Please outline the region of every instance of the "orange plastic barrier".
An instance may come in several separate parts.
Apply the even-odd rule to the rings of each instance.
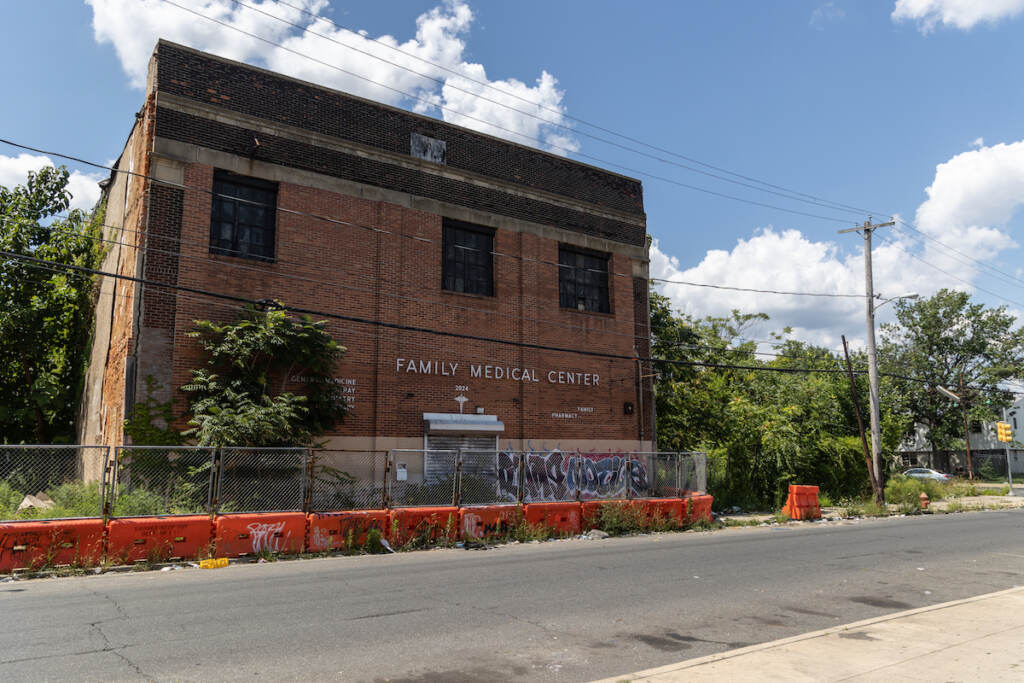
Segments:
[[[609,506],[629,506],[631,502],[624,500],[590,500],[581,503],[581,518],[582,522],[581,531],[587,531],[596,527],[602,508]]]
[[[513,505],[498,505],[461,508],[459,512],[459,530],[462,537],[474,539],[478,539],[500,533],[509,526],[515,523],[517,516],[521,514],[519,506]]]
[[[289,554],[301,552],[306,534],[306,514],[301,512],[287,512],[283,513],[259,513],[218,515],[215,521],[215,555],[231,557],[268,552]]]
[[[89,519],[41,520],[0,523],[0,572],[7,573],[17,568],[38,568],[51,565],[74,565],[89,566],[99,564],[103,554],[104,521],[99,518]]]
[[[449,540],[456,540],[459,532],[459,509],[454,507],[423,507],[421,508],[400,508],[392,509],[389,515],[388,540],[394,546],[402,546],[418,536],[423,536],[430,541],[441,539],[447,535]]]
[[[308,516],[308,531],[306,547],[309,552],[320,552],[360,547],[366,543],[368,533],[372,528],[380,529],[383,538],[387,533],[389,524],[387,510],[360,510],[350,511],[311,513]]]
[[[790,485],[787,502],[783,510],[792,519],[802,520],[811,519],[821,519],[821,513],[818,498],[819,486]]]
[[[678,498],[666,498],[664,499],[641,499],[632,501],[632,506],[639,511],[646,526],[659,525],[671,525],[675,527],[681,526],[684,522],[683,500]]]
[[[534,525],[544,525],[557,533],[566,534],[573,534],[580,533],[581,527],[582,507],[580,502],[557,502],[553,503],[530,503],[525,506],[525,517],[527,522]]]
[[[170,559],[195,559],[208,554],[214,531],[213,521],[206,515],[190,515],[177,517],[153,517],[112,519],[108,525],[107,557],[127,564],[142,560],[163,561]]]
[[[707,495],[700,495],[687,498],[683,500],[683,509],[688,523],[693,523],[698,521],[702,521],[710,523],[712,520],[712,510],[713,496]]]

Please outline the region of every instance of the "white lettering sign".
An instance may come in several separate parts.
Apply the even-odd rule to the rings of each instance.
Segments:
[[[468,365],[470,378],[498,381],[511,381],[525,383],[539,383],[542,377],[550,384],[590,387],[600,386],[600,377],[598,373],[591,373],[565,369],[540,372],[535,368],[471,363]],[[396,358],[395,363],[395,374],[410,375],[434,375],[448,377],[457,377],[461,363],[441,360]],[[456,385],[456,391],[468,391],[468,385]]]

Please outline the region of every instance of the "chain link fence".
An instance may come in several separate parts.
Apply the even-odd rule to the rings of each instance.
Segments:
[[[391,461],[387,481],[387,498],[390,507],[455,506],[456,485],[458,476],[458,450],[429,450],[397,449],[390,452]]]
[[[974,478],[986,482],[1007,482],[1007,475],[1008,459],[1005,453],[1001,452],[997,454],[983,453],[980,454],[972,453],[971,460]]]
[[[131,446],[115,448],[109,477],[108,512],[113,517],[196,514],[209,512],[216,452],[215,448],[175,446]]]
[[[309,448],[221,448],[215,489],[216,493],[212,507],[219,513],[238,512],[301,511],[307,509],[306,493],[308,474]]]
[[[52,445],[0,445],[0,520],[93,517],[101,515],[104,503],[105,487],[103,478],[110,450],[108,446]]]
[[[385,491],[385,479],[388,466],[388,451],[367,451],[332,449],[316,449],[310,455],[309,510],[314,512],[361,509],[380,509],[386,506]]]
[[[460,451],[458,503],[465,506],[510,503],[517,503],[519,494],[518,483],[518,474],[519,464],[517,458],[507,456],[495,450],[489,451]]]
[[[478,505],[686,496],[708,488],[708,473],[714,481],[717,470],[706,473],[706,455],[698,453],[477,450],[430,450],[398,449],[390,451],[290,448],[218,448],[179,446],[0,446],[0,519],[106,516],[119,517],[208,513],[377,509],[392,507]]]

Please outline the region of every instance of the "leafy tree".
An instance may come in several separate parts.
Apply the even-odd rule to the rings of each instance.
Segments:
[[[196,321],[196,329],[189,335],[198,339],[208,357],[207,368],[192,370],[192,380],[181,389],[189,395],[192,427],[183,433],[195,438],[200,446],[284,446],[307,445],[342,419],[347,411],[345,400],[333,377],[334,367],[345,351],[325,330],[326,322],[290,316],[286,310],[275,305],[265,312],[249,305],[238,320],[223,325],[206,320]],[[305,386],[300,395],[285,390],[298,381]]]
[[[937,390],[940,385],[959,394],[962,382],[970,410],[968,418],[986,421],[997,419],[1001,408],[1010,405],[1013,397],[999,386],[1003,380],[1024,377],[1024,328],[1014,329],[1016,319],[1004,307],[989,308],[979,303],[971,303],[970,295],[964,292],[942,289],[930,298],[915,301],[901,300],[896,303],[896,322],[881,327],[883,343],[880,348],[882,370],[911,379],[886,378],[882,385],[886,403],[903,416],[901,437],[913,436],[917,425],[924,426],[933,451],[963,447],[963,421],[961,408]]]
[[[656,294],[652,296],[653,356],[712,365],[745,366],[729,368],[659,363],[656,390],[659,447],[674,450],[703,450],[709,452],[709,487],[719,506],[767,507],[780,505],[790,483],[816,484],[834,497],[857,496],[867,491],[868,479],[847,378],[843,375],[781,371],[790,368],[839,368],[837,355],[826,349],[788,340],[778,349],[780,357],[767,361],[758,360],[754,343],[739,340],[745,327],[768,316],[734,313],[728,318],[709,317],[699,320],[673,313],[666,298]]]
[[[0,257],[0,395],[0,434],[5,442],[72,442],[75,438],[75,409],[82,389],[94,308],[94,278],[57,268],[48,270],[22,260]],[[29,175],[25,184],[12,188],[0,187],[0,250],[58,263],[96,268],[103,257],[100,240],[104,209],[100,207],[90,215],[75,209],[66,218],[47,221],[70,207],[67,169],[47,167]]]

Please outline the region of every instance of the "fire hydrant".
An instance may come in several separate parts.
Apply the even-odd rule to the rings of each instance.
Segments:
[[[920,495],[921,507],[923,509],[927,509],[929,505],[930,501],[929,497],[926,493],[922,491]]]

